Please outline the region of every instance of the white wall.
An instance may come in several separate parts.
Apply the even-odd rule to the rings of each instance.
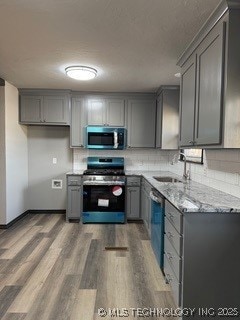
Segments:
[[[0,224],[6,224],[6,174],[5,143],[5,88],[0,86]]]
[[[69,135],[70,127],[46,126],[32,126],[28,128],[28,152],[29,176],[28,207],[29,210],[59,210],[66,209],[66,198],[67,194],[66,189],[66,172],[71,171],[72,169],[72,149],[70,149]],[[63,189],[52,189],[52,179],[63,180]],[[57,158],[57,163],[53,165],[53,158]]]
[[[20,126],[18,122],[18,89],[6,82],[5,85],[5,123],[6,159],[6,201],[7,205],[6,212],[6,223],[8,223],[27,210],[28,169],[27,133],[27,126]]]

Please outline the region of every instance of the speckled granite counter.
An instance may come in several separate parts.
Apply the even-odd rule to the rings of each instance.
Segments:
[[[79,170],[67,172],[66,175],[82,175],[85,169],[81,170]]]
[[[181,180],[181,177],[177,175],[170,172],[158,171],[135,171],[127,170],[125,175],[140,175],[147,179],[150,184],[155,188],[168,200],[172,203],[175,207],[184,212],[197,212],[210,213],[229,212],[240,213],[240,198],[235,197],[223,192],[218,190],[193,181],[189,181],[186,183],[165,183],[159,182],[152,177],[157,176],[168,176],[175,177]]]

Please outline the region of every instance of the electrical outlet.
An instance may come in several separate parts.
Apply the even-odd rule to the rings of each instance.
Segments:
[[[53,158],[53,164],[57,164],[57,158]]]
[[[52,180],[52,189],[62,189],[62,180],[54,180],[56,179]]]

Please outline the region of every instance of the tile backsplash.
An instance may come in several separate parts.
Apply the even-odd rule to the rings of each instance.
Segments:
[[[204,165],[194,164],[187,164],[187,169],[190,169],[191,179],[198,182],[225,192],[235,196],[240,197],[240,149],[226,149],[222,150],[204,150]],[[81,170],[86,168],[86,160],[88,156],[121,156],[125,158],[125,165],[127,170],[140,170],[149,171],[160,170],[164,171],[168,170],[176,173],[182,176],[183,170],[183,162],[178,162],[177,164],[171,165],[171,161],[174,154],[178,151],[170,151],[150,149],[140,149],[108,151],[104,150],[91,150],[73,149],[73,170]]]
[[[187,164],[187,169],[191,169],[190,170],[191,179],[198,182],[222,191],[238,197],[240,197],[240,149],[225,149],[223,150],[204,150],[204,165],[194,164]],[[174,154],[174,152],[169,152],[169,170],[181,175],[182,175],[183,171],[183,162],[178,162],[177,164],[171,165],[171,161]]]
[[[146,171],[155,170],[167,170],[169,162],[169,152],[160,150],[151,149],[147,149],[115,150],[114,151],[108,150],[91,150],[73,149],[73,169],[76,170],[86,169],[86,160],[88,156],[110,156],[117,157],[117,156],[125,158],[125,166],[126,170],[142,170]]]

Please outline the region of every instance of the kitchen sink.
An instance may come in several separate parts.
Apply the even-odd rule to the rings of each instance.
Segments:
[[[160,182],[164,182],[175,183],[182,183],[184,182],[176,178],[165,176],[160,176],[158,177],[156,176],[152,178],[154,178],[154,179]]]

